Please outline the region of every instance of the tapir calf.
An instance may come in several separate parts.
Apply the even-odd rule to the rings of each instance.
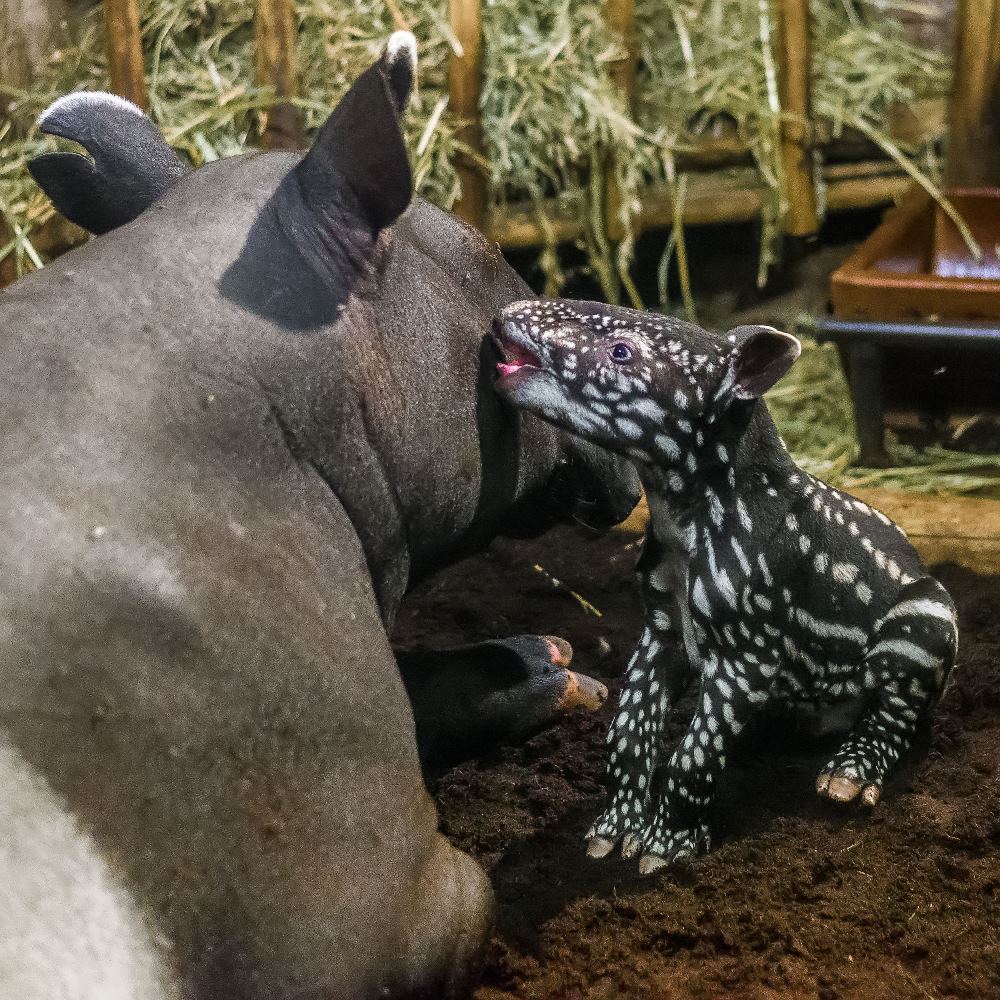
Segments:
[[[879,511],[799,470],[781,442],[762,396],[800,355],[797,339],[768,327],[740,327],[721,337],[677,320],[610,306],[556,300],[513,304],[505,309],[496,334],[504,354],[498,388],[511,402],[637,461],[649,501],[650,523],[638,569],[647,611],[646,626],[628,670],[609,740],[610,803],[588,834],[590,855],[603,858],[620,841],[625,857],[641,852],[640,869],[646,873],[709,846],[708,811],[720,774],[741,730],[756,715],[779,706],[848,726],[849,734],[816,779],[820,796],[875,806],[886,778],[910,745],[917,726],[940,694],[956,658],[956,611],[945,589],[926,572],[901,530]],[[700,675],[699,697],[687,733],[665,762],[658,759],[666,716],[694,672]]]
[[[273,152],[223,161],[180,176],[146,212],[0,293],[0,786],[0,995],[24,998],[316,998],[459,994],[466,990],[491,919],[492,893],[482,869],[443,839],[421,774],[413,714],[386,632],[410,583],[506,531],[529,532],[586,509],[600,522],[626,514],[637,488],[624,463],[493,400],[489,377],[496,353],[483,337],[492,315],[525,288],[483,238],[444,213],[416,200],[398,121],[416,66],[412,37],[404,34],[356,81],[305,156]]]

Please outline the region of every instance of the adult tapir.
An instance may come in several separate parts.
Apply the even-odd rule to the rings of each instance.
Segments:
[[[230,159],[180,177],[149,210],[0,294],[0,998],[310,998],[456,994],[466,987],[490,921],[493,896],[483,871],[437,833],[435,810],[422,782],[411,710],[385,631],[410,583],[506,531],[543,530],[559,508],[609,522],[628,513],[637,491],[626,467],[496,403],[491,388],[490,317],[526,290],[491,247],[453,218],[416,199],[398,121],[416,67],[412,36],[396,35],[379,61],[356,81],[304,157],[273,152]]]

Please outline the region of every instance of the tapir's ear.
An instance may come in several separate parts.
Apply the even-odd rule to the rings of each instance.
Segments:
[[[735,352],[731,365],[733,377],[732,391],[736,398],[745,399],[759,398],[786,374],[801,352],[801,345],[798,338],[768,326],[740,326],[731,331],[729,337],[735,337]]]
[[[66,152],[55,152],[40,155],[29,161],[28,168],[31,175],[52,202],[57,211],[70,221],[91,233],[99,235],[113,228],[114,224],[109,215],[109,207],[102,196],[100,179],[92,161],[81,154]]]
[[[408,207],[413,191],[413,178],[400,124],[400,118],[415,79],[417,59],[416,42],[412,33],[400,31],[391,36],[380,59],[356,80],[320,131],[312,147],[296,169],[308,207],[324,216],[331,204],[343,201],[344,185],[353,197],[363,218],[377,231],[389,225]]]
[[[60,152],[44,154],[30,161],[27,168],[64,217],[93,233],[100,234],[134,219],[190,169],[166,142],[152,121],[134,104],[116,95],[99,92],[74,92],[53,102],[38,119],[38,129],[44,133],[72,140],[85,148],[91,159],[76,153]]]

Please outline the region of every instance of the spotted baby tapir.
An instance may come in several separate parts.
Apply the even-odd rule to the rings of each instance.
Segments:
[[[816,779],[817,793],[835,801],[877,805],[886,777],[910,745],[919,721],[939,697],[957,654],[956,612],[946,590],[926,572],[902,531],[883,514],[797,468],[780,439],[761,395],[786,373],[801,351],[797,339],[766,326],[740,327],[720,336],[675,319],[601,304],[558,300],[517,302],[505,309],[494,330],[500,352],[498,390],[512,403],[636,461],[647,496],[651,518],[638,568],[646,611],[645,628],[628,667],[609,738],[608,805],[588,833],[588,854],[603,858],[620,842],[624,857],[639,855],[643,874],[709,847],[707,808],[735,739],[754,716],[766,709],[800,712],[849,734]],[[664,763],[658,760],[665,719],[695,672],[701,675],[696,710],[683,739]]]

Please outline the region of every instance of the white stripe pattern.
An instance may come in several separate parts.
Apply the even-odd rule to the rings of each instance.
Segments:
[[[795,612],[795,616],[800,625],[808,629],[816,635],[825,638],[836,638],[856,642],[863,645],[867,643],[869,637],[867,633],[861,629],[853,626],[846,626],[833,622],[827,622],[815,618],[803,609],[799,608]]]
[[[898,639],[882,640],[869,650],[866,659],[871,659],[876,656],[888,653],[894,653],[922,666],[928,668],[935,668],[941,665],[941,659],[933,655],[923,648],[910,641]]]
[[[893,619],[905,616],[911,616],[926,615],[954,623],[954,616],[952,610],[939,602],[928,598],[919,598],[901,602],[889,610],[876,624],[876,628],[881,628],[883,624]]]

